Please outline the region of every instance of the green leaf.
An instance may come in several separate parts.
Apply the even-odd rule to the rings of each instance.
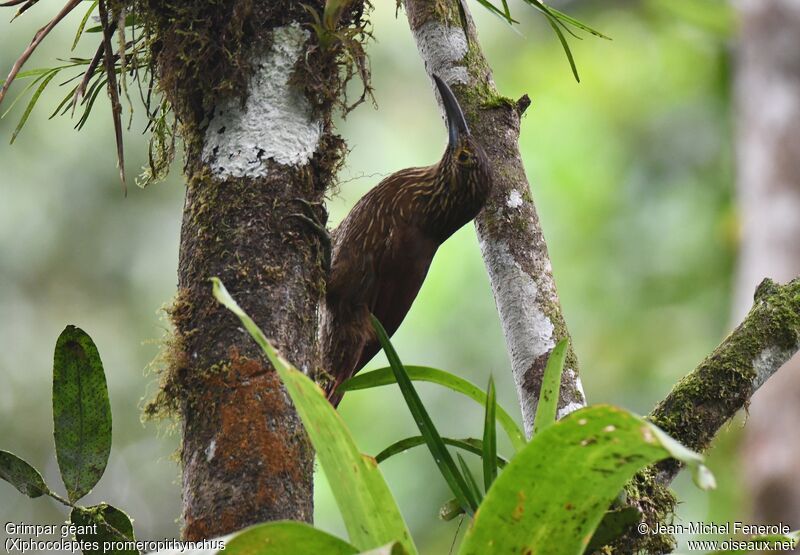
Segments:
[[[407,527],[375,460],[360,453],[339,413],[328,402],[320,388],[306,376],[282,358],[253,321],[236,303],[218,278],[211,278],[214,297],[238,317],[246,329],[262,349],[279,375],[291,398],[315,449],[320,463],[327,477],[349,534],[351,543],[359,549],[370,549],[399,540],[410,554],[414,555],[416,551]]]
[[[634,525],[641,522],[641,515],[640,511],[633,507],[626,507],[606,512],[594,533],[584,553],[591,554],[620,537]]]
[[[0,450],[0,478],[8,482],[23,494],[32,498],[36,498],[48,493],[49,489],[46,485],[41,475],[35,468],[25,461],[12,453]]]
[[[354,555],[360,552],[357,548],[338,538],[304,523],[291,521],[278,521],[252,526],[238,533],[226,543],[226,547],[224,551],[225,555],[252,555],[262,553],[272,555],[294,555],[304,553],[312,554],[316,553],[330,555]]]
[[[111,449],[112,429],[112,420],[105,375],[100,357],[93,341],[82,329],[69,325],[60,335],[55,347],[53,377],[53,405],[54,435],[57,459],[62,478],[67,490],[70,502],[74,502],[89,493],[103,475]]]
[[[593,406],[575,412],[541,431],[512,460],[492,486],[465,537],[459,553],[463,555],[505,555],[509,553],[537,553],[582,554],[610,504],[633,474],[643,467],[670,456],[676,456],[676,452],[663,444],[653,425],[624,410],[609,406]]]
[[[479,488],[477,481],[460,453],[457,453],[457,458],[462,472],[464,476],[472,496],[477,500],[479,504],[483,497]]]
[[[487,392],[487,398],[485,408],[484,430],[482,459],[483,465],[483,472],[485,491],[488,491],[497,475],[497,454],[496,431],[496,393],[493,380],[490,376]]]
[[[39,86],[31,97],[31,98],[11,137],[10,143],[13,144],[27,121],[32,111],[39,99],[43,91],[57,74],[58,70],[54,70],[43,79]]]
[[[580,82],[580,79],[575,61],[569,45],[560,28],[555,18],[548,15],[545,17],[555,33],[561,44],[567,58],[576,82]]]
[[[424,436],[411,436],[398,441],[392,444],[375,456],[376,462],[381,463],[393,456],[401,453],[411,448],[426,444]],[[457,439],[442,437],[444,443],[461,449],[483,457],[483,441],[473,438]],[[506,459],[498,455],[496,459],[498,467],[504,467],[508,462]]]
[[[456,499],[450,499],[440,508],[439,513],[439,519],[446,521],[450,521],[459,516],[465,513],[463,509],[459,503]]]
[[[467,380],[446,371],[423,366],[403,366],[411,380],[435,383],[467,396],[483,406],[486,402],[486,394],[478,387]],[[348,379],[339,386],[338,391],[352,391],[388,385],[397,383],[391,367],[385,367],[373,371],[360,374]],[[501,407],[497,405],[497,420],[508,436],[515,451],[521,450],[526,444],[525,436],[512,417]]]
[[[132,523],[130,517],[123,511],[105,503],[87,508],[76,507],[71,511],[70,522],[75,526],[74,533],[76,539],[91,547],[83,550],[83,555],[102,555],[106,553],[125,555],[138,555],[138,551],[134,548],[126,549],[124,542],[134,541],[135,537]]]
[[[561,381],[568,344],[567,338],[560,340],[552,351],[545,368],[535,417],[533,433],[534,435],[556,421]]]
[[[468,514],[473,514],[478,505],[478,499],[472,493],[465,479],[461,474],[440,435],[434,425],[391,343],[382,325],[375,317],[371,316],[373,327],[394,373],[396,380],[408,407],[421,434],[424,438],[438,468],[453,493]]]
[[[72,45],[70,50],[74,51],[83,33],[89,18],[94,10],[95,10],[100,0],[94,0],[91,4],[89,8],[85,13],[81,20],[77,29],[75,37]]]
[[[651,424],[651,428],[653,433],[661,444],[669,451],[672,457],[684,463],[692,473],[692,477],[694,482],[697,487],[703,490],[716,489],[716,482],[714,476],[707,467],[703,464],[704,460],[703,456],[687,448],[656,426]]]

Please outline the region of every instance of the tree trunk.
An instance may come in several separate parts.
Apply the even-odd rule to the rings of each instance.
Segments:
[[[737,118],[738,192],[742,239],[735,295],[734,318],[738,318],[747,309],[753,288],[766,274],[778,280],[788,280],[800,274],[800,115],[800,3],[788,0],[740,0],[737,5],[742,23],[735,66],[735,113]],[[744,474],[752,495],[754,515],[758,521],[785,523],[793,529],[800,527],[800,445],[794,440],[800,421],[800,356],[795,356],[784,369],[755,396],[750,406],[743,452]]]
[[[527,436],[531,435],[544,369],[550,354],[558,341],[569,337],[554,281],[547,247],[524,170],[518,144],[521,117],[530,102],[526,95],[516,102],[497,94],[491,71],[481,51],[476,30],[467,6],[460,0],[404,0],[409,23],[427,71],[438,75],[451,86],[464,110],[473,135],[479,138],[491,162],[494,188],[486,206],[476,219],[476,228],[505,336]],[[584,406],[586,402],[578,372],[578,359],[570,345],[565,365],[559,402],[559,417]]]
[[[160,84],[179,119],[186,144],[187,186],[180,245],[178,293],[170,312],[176,330],[162,398],[177,408],[183,421],[183,536],[190,540],[219,536],[258,522],[280,519],[312,521],[313,452],[301,423],[276,373],[234,316],[212,299],[209,278],[217,276],[288,360],[310,375],[320,366],[316,349],[317,309],[324,287],[320,242],[307,225],[286,215],[300,211],[296,198],[319,204],[340,160],[344,142],[332,133],[331,114],[340,77],[336,54],[323,50],[305,24],[311,18],[305,8],[296,2],[257,0],[167,3],[152,1],[145,14],[155,35],[153,51]],[[321,13],[325,3],[318,0],[307,5]],[[361,19],[356,6],[348,21]],[[324,222],[327,214],[320,204],[319,219]],[[321,93],[318,83],[329,83]]]

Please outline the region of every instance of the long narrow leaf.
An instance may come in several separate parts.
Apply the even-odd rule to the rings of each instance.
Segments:
[[[422,366],[403,366],[411,380],[435,383],[471,398],[482,406],[486,404],[486,394],[476,385],[454,374],[438,369]],[[342,392],[359,390],[394,384],[396,380],[393,371],[389,366],[372,371],[357,375],[342,383],[337,390]],[[508,436],[515,451],[521,450],[526,444],[525,435],[513,419],[502,407],[497,405],[497,420]]]
[[[533,435],[551,424],[556,420],[562,374],[568,343],[568,339],[562,339],[552,350],[544,371],[542,382],[534,423]]]
[[[98,6],[99,0],[94,0],[83,16],[78,26],[74,40],[70,50],[74,51],[83,33],[89,18],[93,12]]]
[[[409,449],[426,444],[424,436],[411,436],[398,441],[387,447],[375,456],[376,462],[381,463],[391,457],[403,453]],[[456,439],[445,437],[441,437],[445,444],[455,447],[482,457],[484,452],[482,441],[474,438]],[[503,467],[509,462],[499,454],[496,458],[496,463],[498,467]]]
[[[572,72],[577,82],[580,82],[580,78],[578,72],[574,58],[568,43],[555,19],[551,16],[548,15],[546,18],[556,34],[568,59]]]
[[[362,550],[370,549],[400,540],[410,555],[415,555],[416,551],[409,532],[392,495],[374,459],[361,454],[340,415],[327,400],[319,387],[306,376],[281,357],[252,319],[244,312],[229,294],[219,279],[212,277],[213,293],[216,299],[238,317],[247,331],[261,348],[278,374],[294,404],[315,449],[320,463],[326,475],[353,545]]]
[[[428,446],[441,473],[451,490],[468,514],[473,514],[478,505],[477,499],[473,496],[465,479],[461,474],[440,435],[434,425],[391,343],[382,325],[375,317],[371,315],[373,328],[385,352],[404,398],[421,434],[425,439]]]
[[[490,376],[487,392],[487,399],[485,409],[482,461],[483,463],[483,472],[485,491],[488,491],[497,475],[497,454],[496,431],[496,393],[493,380]]]
[[[470,490],[472,494],[479,503],[482,499],[482,495],[477,482],[474,476],[460,453],[457,453],[458,462]]]
[[[27,121],[32,111],[39,99],[42,93],[48,85],[57,74],[57,72],[52,72],[46,76],[31,97],[31,98],[11,137],[10,143],[13,144]]]

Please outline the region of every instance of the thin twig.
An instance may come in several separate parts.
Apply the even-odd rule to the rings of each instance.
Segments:
[[[112,23],[109,21],[107,8],[105,0],[101,0],[98,4],[103,31],[104,53],[105,68],[108,80],[107,85],[112,107],[112,116],[114,125],[118,164],[124,194],[127,195],[127,188],[125,180],[123,143],[121,117],[121,106],[117,84],[113,51],[111,43],[112,33],[111,27]]]

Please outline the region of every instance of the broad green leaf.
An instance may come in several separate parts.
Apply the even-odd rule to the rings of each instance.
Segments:
[[[393,456],[401,453],[411,448],[426,444],[424,436],[411,436],[398,441],[392,444],[375,456],[376,462],[381,463]],[[453,446],[483,457],[484,450],[482,441],[474,438],[457,439],[442,437],[443,442],[448,445]],[[506,465],[509,461],[498,455],[496,456],[497,466],[502,467]]]
[[[479,499],[472,492],[465,478],[460,472],[436,428],[433,423],[390,341],[382,325],[375,317],[371,316],[372,324],[392,369],[399,387],[408,407],[421,434],[424,438],[437,466],[452,492],[469,514],[473,514],[477,508]]]
[[[497,475],[497,455],[496,432],[496,393],[493,380],[490,376],[487,392],[487,399],[485,407],[485,412],[482,459],[483,465],[483,472],[485,491],[488,491]]]
[[[219,552],[228,555],[293,555],[299,554],[354,555],[360,552],[357,548],[338,538],[304,523],[291,521],[278,521],[252,526],[234,535],[226,544],[225,550]]]
[[[553,348],[544,371],[534,423],[533,435],[534,435],[556,421],[561,381],[568,344],[568,339],[563,339]]]
[[[139,555],[137,549],[127,549],[124,542],[135,540],[134,530],[130,517],[123,511],[105,503],[102,504],[86,508],[76,507],[71,512],[70,521],[75,527],[74,534],[77,540],[85,542],[96,549],[83,549],[83,555],[101,555],[108,553],[123,555]]]
[[[438,384],[471,398],[482,406],[486,404],[486,394],[478,387],[467,380],[446,371],[423,366],[403,366],[412,381],[424,381]],[[396,383],[393,371],[390,367],[384,367],[376,370],[357,375],[347,380],[340,385],[338,390],[342,392],[359,390],[388,385]],[[521,450],[526,444],[525,436],[514,420],[503,408],[497,405],[497,420],[508,436],[515,451]]]
[[[392,495],[374,459],[361,454],[340,415],[327,400],[319,387],[306,376],[281,357],[252,319],[239,307],[218,278],[211,278],[214,297],[238,317],[246,329],[262,349],[277,372],[293,402],[315,449],[320,463],[327,477],[349,534],[351,543],[360,550],[371,549],[397,541],[401,542],[410,555],[415,555],[416,551],[409,532]]]
[[[53,406],[54,436],[58,465],[71,502],[76,501],[91,491],[104,473],[111,447],[112,431],[112,420],[105,375],[100,357],[93,341],[82,329],[69,325],[60,335],[55,347],[53,377]]]
[[[625,507],[606,512],[595,531],[588,545],[585,550],[586,555],[591,554],[602,547],[609,544],[620,537],[634,525],[641,522],[641,512],[633,507]]]
[[[609,406],[593,406],[575,412],[541,431],[513,459],[493,484],[464,539],[459,554],[464,555],[505,555],[509,553],[552,553],[581,555],[585,550],[607,509],[627,481],[641,468],[662,459],[682,455],[663,444],[653,425],[624,410]]]
[[[49,488],[46,485],[41,475],[35,468],[25,461],[12,453],[0,450],[0,478],[8,482],[24,495],[33,498],[39,497],[49,492]]]

